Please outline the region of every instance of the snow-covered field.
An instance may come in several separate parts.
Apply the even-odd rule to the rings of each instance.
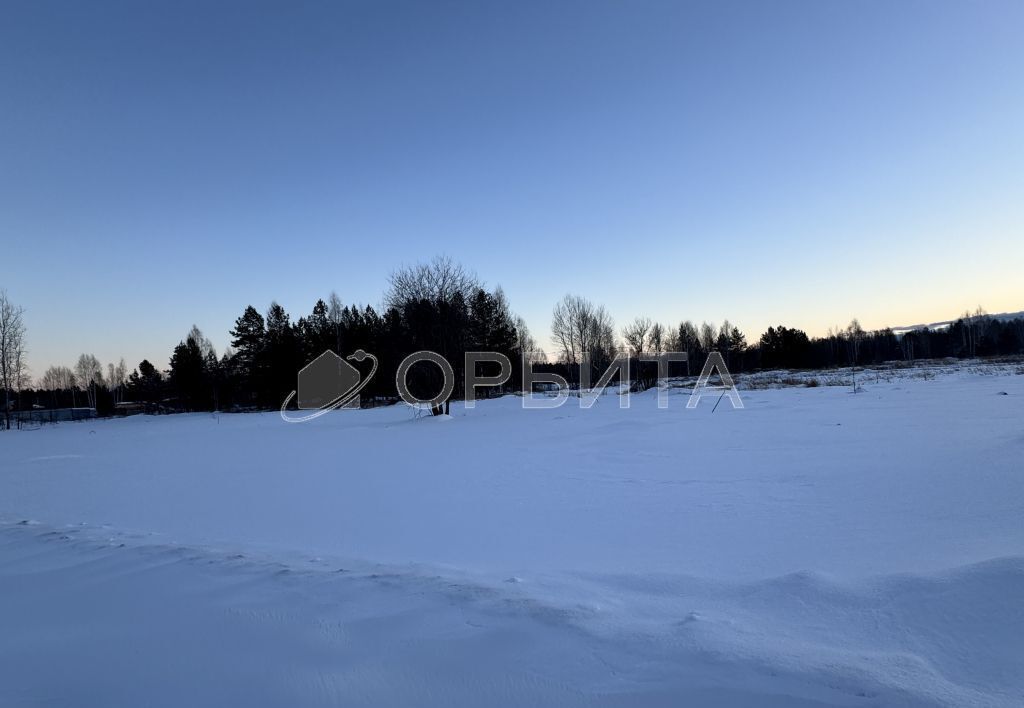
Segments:
[[[673,390],[668,410],[657,410],[654,391],[635,396],[627,411],[606,395],[591,409],[523,410],[512,396],[441,418],[416,418],[404,407],[338,412],[303,425],[285,425],[276,414],[167,416],[68,424],[0,435],[0,705],[7,706],[690,706],[1024,706],[1024,375],[981,369],[863,378],[864,392],[829,386],[744,390],[742,411],[709,398],[687,411],[685,391]]]

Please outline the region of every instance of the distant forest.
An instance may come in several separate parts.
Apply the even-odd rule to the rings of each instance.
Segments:
[[[474,274],[449,258],[439,257],[429,263],[404,268],[391,275],[382,313],[369,306],[344,305],[334,292],[296,320],[274,301],[264,313],[250,305],[236,318],[229,349],[219,355],[205,335],[194,326],[171,353],[166,371],[145,359],[129,372],[124,361],[104,367],[92,354],[81,354],[73,366],[52,366],[32,384],[25,372],[23,312],[3,298],[0,309],[0,377],[8,423],[11,411],[88,406],[104,416],[128,408],[156,412],[275,409],[296,386],[297,371],[329,349],[345,356],[360,348],[376,355],[381,368],[361,394],[364,406],[396,401],[395,372],[400,361],[411,352],[431,349],[450,360],[460,381],[452,396],[460,398],[464,352],[482,351],[503,353],[514,363],[511,381],[491,394],[522,390],[521,364],[529,360],[536,371],[556,372],[576,387],[581,379],[595,381],[617,356],[630,355],[634,384],[641,388],[654,384],[654,364],[640,362],[638,358],[670,351],[687,352],[689,362],[673,364],[672,375],[698,374],[710,351],[720,352],[732,373],[763,369],[825,369],[949,357],[969,358],[1024,354],[1024,318],[1006,320],[990,317],[979,308],[941,329],[921,329],[898,335],[891,330],[864,331],[855,319],[845,328],[817,338],[783,325],[771,327],[754,342],[730,322],[664,325],[641,316],[617,330],[605,307],[569,294],[554,306],[551,329],[551,361],[542,353],[522,318],[515,315],[501,289],[487,290]],[[440,389],[440,372],[429,364],[417,364],[410,372],[410,387],[428,399]],[[498,367],[484,363],[479,374],[494,375]],[[21,335],[18,341],[3,339],[9,330]]]

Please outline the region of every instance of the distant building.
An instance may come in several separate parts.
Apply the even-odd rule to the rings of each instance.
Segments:
[[[146,413],[146,405],[143,403],[126,401],[117,403],[114,406],[114,414],[118,416],[125,416]]]
[[[97,417],[97,412],[95,408],[74,407],[76,408],[36,409],[29,411],[17,411],[12,414],[16,419],[23,422],[46,423],[53,423],[93,419]]]

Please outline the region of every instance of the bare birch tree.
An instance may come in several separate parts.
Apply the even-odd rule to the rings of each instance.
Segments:
[[[552,322],[552,340],[559,349],[563,359],[569,367],[571,377],[573,372],[586,361],[593,369],[588,373],[607,365],[615,355],[616,351],[614,324],[610,315],[602,305],[595,305],[585,298],[575,295],[566,295],[554,308]]]
[[[666,344],[665,329],[660,323],[654,323],[651,328],[648,342],[650,351],[658,356],[664,353]]]
[[[513,321],[516,331],[516,349],[523,361],[530,362],[537,360],[542,353],[537,350],[537,344],[530,331],[524,319],[520,316],[515,316]]]
[[[714,350],[717,342],[717,331],[715,326],[704,321],[700,327],[699,338],[700,345],[705,352],[710,352]]]
[[[652,327],[651,320],[646,317],[637,317],[629,324],[623,327],[622,334],[623,339],[631,354],[636,357],[640,357],[646,350],[648,334]]]
[[[61,391],[73,391],[75,384],[75,376],[71,369],[65,366],[50,366],[37,382],[37,387],[41,389],[50,391],[53,404],[55,408],[58,403],[58,393]]]
[[[81,354],[76,364],[75,373],[78,385],[86,392],[88,405],[92,408],[96,408],[97,388],[104,385],[102,365],[94,355],[88,354]]]
[[[335,337],[335,352],[339,354],[342,350],[341,336],[343,321],[343,306],[339,297],[335,291],[331,291],[328,300],[328,310],[327,314],[330,325],[333,329]]]
[[[15,391],[20,391],[27,373],[25,343],[24,339],[25,329],[23,318],[24,309],[10,301],[5,290],[0,290],[0,386],[3,390],[4,421],[6,429],[11,429],[11,394]]]

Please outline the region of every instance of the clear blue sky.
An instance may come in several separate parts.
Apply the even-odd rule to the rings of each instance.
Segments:
[[[857,315],[867,328],[943,319],[980,304],[993,311],[1024,309],[1024,6],[1022,2],[431,2],[132,2],[6,2],[0,25],[0,286],[26,308],[33,374],[91,351],[104,361],[149,358],[161,368],[193,322],[222,350],[235,317],[251,302],[262,310],[276,297],[296,318],[334,288],[346,302],[378,303],[392,268],[446,252],[502,287],[547,347],[551,306],[568,291],[606,303],[619,325],[641,313],[667,323],[728,317],[755,339],[767,325],[782,322],[818,334]]]

